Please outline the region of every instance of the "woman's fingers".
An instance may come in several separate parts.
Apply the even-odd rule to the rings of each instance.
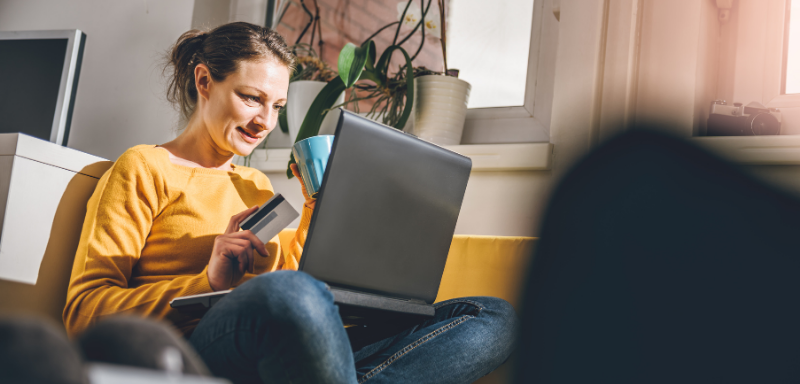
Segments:
[[[245,238],[229,237],[224,240],[225,248],[225,256],[232,260],[235,260],[238,264],[238,268],[241,273],[248,272],[254,273],[254,263],[253,248],[250,240]]]
[[[252,248],[248,248],[247,252],[246,250],[247,258],[248,272],[253,273],[254,273],[254,258]]]
[[[255,262],[253,252],[253,248],[264,257],[270,256],[263,242],[250,231],[240,231],[239,228],[241,222],[247,217],[253,214],[260,207],[254,206],[231,217],[225,233],[216,238],[214,249],[212,252],[212,260],[216,257],[215,255],[221,256],[229,260],[222,265],[229,265],[221,268],[230,271],[216,270],[213,273],[209,272],[216,280],[219,274],[233,273],[232,280],[239,280],[235,276],[238,269],[239,277],[246,272],[255,273]],[[235,266],[228,263],[234,263],[238,264]],[[231,271],[230,267],[236,268]]]
[[[249,242],[243,239],[229,237],[223,240],[223,255],[230,259],[237,259],[239,255],[244,252],[247,248],[251,248]]]
[[[245,271],[254,271],[253,247],[250,240],[235,233],[217,236],[215,240],[207,272],[209,284],[214,291],[229,289],[231,285],[240,280]]]
[[[230,236],[241,239],[247,240],[251,245],[258,253],[264,257],[270,256],[263,242],[249,230],[244,230],[230,235]]]
[[[252,248],[247,244],[246,246],[242,246],[240,250],[236,255],[236,259],[238,266],[239,273],[243,274],[251,270],[251,265],[250,261],[252,258]]]
[[[254,206],[247,209],[231,217],[229,224],[224,234],[230,234],[238,232],[240,223],[248,216],[255,212],[259,208],[258,206]]]
[[[239,259],[239,255],[246,251],[250,246],[249,241],[243,239],[231,237],[225,237],[222,244],[223,245],[222,252],[224,256],[230,259],[235,260]]]

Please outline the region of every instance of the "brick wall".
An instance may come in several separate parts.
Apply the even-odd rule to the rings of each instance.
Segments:
[[[306,6],[313,14],[319,5],[323,46],[319,47],[319,33],[317,32],[314,47],[328,65],[336,69],[339,52],[344,45],[349,42],[359,45],[367,38],[384,26],[398,19],[397,4],[402,0],[304,0]],[[294,44],[309,20],[309,16],[303,9],[299,0],[292,0],[288,6],[285,14],[275,29],[284,36],[288,44]],[[426,36],[426,40],[421,52],[413,62],[415,67],[422,66],[438,71],[442,71],[441,45],[438,39]],[[380,54],[391,44],[395,34],[396,25],[383,31],[373,39]],[[421,40],[419,29],[411,38],[402,45],[411,57],[417,50]],[[395,52],[391,68],[393,74],[404,59],[399,52]],[[410,28],[402,27],[398,41],[412,32]],[[310,43],[311,33],[310,29],[305,34],[301,42]],[[362,111],[371,103],[361,103]],[[432,10],[437,6],[435,0],[431,6]]]

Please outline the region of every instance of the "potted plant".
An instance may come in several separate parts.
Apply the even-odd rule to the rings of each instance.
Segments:
[[[415,134],[422,139],[441,145],[460,145],[467,110],[467,106],[471,85],[467,82],[458,78],[458,70],[448,68],[446,49],[446,29],[445,6],[444,0],[437,0],[439,10],[438,24],[434,23],[438,15],[433,15],[428,23],[434,27],[430,29],[434,36],[440,39],[441,44],[444,70],[442,74],[431,71],[420,73],[415,77],[414,120]]]
[[[297,58],[295,70],[290,80],[287,103],[281,114],[286,118],[281,120],[281,127],[288,127],[288,132],[293,140],[296,138],[303,120],[315,98],[328,82],[338,75],[322,60],[310,44],[297,44],[292,48]],[[324,125],[330,130],[331,124],[334,130],[336,121],[329,118],[324,121]],[[344,94],[341,94],[337,100],[338,104],[344,103]]]
[[[279,120],[283,133],[289,133],[293,141],[297,136],[303,119],[313,101],[325,85],[337,75],[333,69],[321,59],[324,46],[320,17],[320,7],[315,2],[315,14],[306,5],[304,0],[300,0],[300,4],[309,18],[307,23],[298,37],[292,49],[297,59],[295,69],[290,80],[287,103]],[[310,30],[309,43],[301,43],[305,35]],[[313,49],[316,41],[319,48],[319,54]],[[335,130],[335,121],[326,121],[327,126],[333,124]],[[342,97],[339,102],[343,101]]]
[[[311,105],[303,121],[295,142],[318,134],[323,120],[332,108],[370,98],[376,99],[372,109],[368,115],[381,115],[384,123],[402,130],[409,118],[414,104],[414,69],[412,65],[412,58],[402,46],[419,28],[422,32],[422,42],[414,57],[420,52],[424,41],[425,21],[424,16],[430,8],[432,0],[428,0],[424,11],[420,10],[418,19],[415,16],[411,1],[398,5],[398,10],[402,7],[399,21],[388,24],[377,31],[359,46],[349,43],[341,50],[338,60],[338,75],[325,85]],[[394,41],[379,57],[372,38],[379,33],[397,24]],[[391,58],[396,51],[400,51],[406,63],[395,73],[391,75],[389,66]],[[402,22],[414,23],[414,28],[404,39],[398,40]],[[337,103],[337,98],[346,90],[355,87],[357,91],[351,92],[351,96],[346,103]],[[287,169],[287,177],[292,178],[291,170]],[[289,165],[295,162],[293,155],[289,160]],[[363,94],[358,94],[359,89]]]

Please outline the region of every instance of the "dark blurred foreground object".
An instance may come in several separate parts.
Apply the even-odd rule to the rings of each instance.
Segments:
[[[612,140],[584,159],[565,177],[553,195],[542,228],[541,238],[526,289],[517,375],[517,383],[777,383],[800,381],[800,264],[800,201],[755,180],[735,167],[680,140],[639,129]]]
[[[741,103],[736,103],[729,105],[723,100],[715,100],[710,107],[705,136],[744,136],[767,135],[776,135],[780,134],[781,124],[781,112],[776,108],[767,108],[757,102],[752,102],[746,106]]]
[[[198,355],[183,337],[171,328],[159,322],[133,317],[112,317],[97,324],[80,335],[77,341],[87,361],[125,365],[166,371],[181,374],[209,376],[209,371]]]
[[[59,384],[84,384],[89,382],[84,370],[82,357],[63,331],[59,331],[54,323],[39,318],[29,317],[1,317],[0,322],[0,382],[7,384],[23,384],[36,383]]]
[[[173,329],[159,322],[132,317],[113,317],[99,323],[82,334],[78,339],[76,345],[68,340],[62,328],[41,318],[21,317],[0,317],[0,382],[4,384],[29,383],[56,384],[98,384],[113,383],[123,379],[128,383],[216,383],[228,381],[206,378],[210,372],[191,346]]]

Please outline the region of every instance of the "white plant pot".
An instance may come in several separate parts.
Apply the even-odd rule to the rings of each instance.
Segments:
[[[289,83],[287,106],[287,118],[289,133],[293,143],[298,134],[303,121],[310,107],[314,100],[327,83],[319,81],[310,81],[302,80]],[[322,123],[319,134],[334,134],[338,118],[338,113],[328,113]],[[344,102],[344,92],[337,98],[335,106]]]
[[[421,139],[440,145],[459,145],[463,131],[471,85],[467,82],[451,76],[429,75],[414,78],[414,85],[415,94],[414,101],[414,133]]]

